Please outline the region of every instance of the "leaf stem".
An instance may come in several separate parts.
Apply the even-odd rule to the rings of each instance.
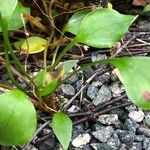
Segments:
[[[50,71],[54,70],[55,68],[61,60],[61,59],[65,54],[65,53],[71,49],[77,42],[77,40],[75,37],[62,51],[59,55],[52,67],[51,66]]]

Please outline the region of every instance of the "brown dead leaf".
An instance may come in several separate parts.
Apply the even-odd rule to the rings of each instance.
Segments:
[[[146,6],[149,2],[150,4],[150,0],[133,0],[132,4],[135,6]]]

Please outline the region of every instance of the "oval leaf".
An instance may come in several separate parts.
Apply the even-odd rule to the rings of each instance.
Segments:
[[[77,34],[79,31],[80,25],[85,16],[91,11],[89,10],[83,10],[79,11],[74,14],[73,15],[69,20],[67,24],[64,26],[63,31],[64,32],[69,32],[73,34],[77,35]]]
[[[131,58],[116,58],[111,60],[110,63],[117,67],[119,70],[119,75],[124,85],[126,92],[129,97],[137,106],[142,108],[146,110],[150,109],[150,102],[149,98],[146,98],[149,96],[147,96],[150,91],[150,69],[149,71],[150,63],[150,58],[148,57],[133,57]]]
[[[44,39],[40,37],[34,36],[32,37],[30,37],[25,40],[24,41],[21,46],[21,52],[24,54],[33,54],[38,53],[44,51],[47,43],[47,40]]]
[[[128,28],[131,24],[136,18],[135,16],[125,15],[119,14],[117,11],[109,9],[103,8],[105,9],[97,9],[88,14],[83,20],[80,26],[80,29],[78,34],[76,38],[77,38],[77,41],[94,47],[101,48],[109,48],[111,47],[120,40],[123,35],[127,32]]]
[[[30,140],[34,133],[36,129],[36,124],[37,122],[36,117],[36,113],[33,105],[26,95],[26,94],[21,91],[17,89],[15,89],[13,90],[0,95],[0,145],[10,145],[8,146],[15,145],[22,145],[26,143]]]
[[[72,68],[74,66],[77,64],[78,60],[67,60],[69,61],[65,61],[63,62],[65,71],[64,70],[64,74],[68,74],[69,72]]]
[[[64,149],[65,150],[67,150],[68,147],[71,139],[72,131],[72,122],[70,118],[65,114],[60,112],[56,112],[58,113],[55,113],[53,118],[52,121],[52,127],[55,134],[58,139],[62,145]]]
[[[17,5],[17,0],[0,0],[0,13],[3,19],[6,19],[4,20],[9,21],[10,17],[11,19],[12,14],[15,9]]]

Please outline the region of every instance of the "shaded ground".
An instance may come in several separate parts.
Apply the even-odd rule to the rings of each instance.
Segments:
[[[67,112],[72,119],[74,124],[73,134],[69,149],[72,150],[99,150],[103,149],[108,150],[150,150],[150,112],[140,110],[131,103],[128,99],[123,87],[114,72],[114,69],[110,66],[102,65],[98,65],[76,75],[66,83],[61,86],[57,92],[57,97],[64,100],[64,104],[59,109]],[[81,57],[80,52],[78,56],[78,47],[75,47],[76,52],[70,55],[66,55],[65,59],[77,57],[80,57],[79,65],[87,62],[101,59],[105,59],[110,56],[119,56],[150,55],[150,18],[143,18],[141,17],[135,22],[121,41],[112,49],[104,49],[100,50],[91,48]],[[26,146],[10,149],[33,150],[57,150],[61,149],[60,145],[53,133],[51,129],[48,125],[51,118],[49,115],[38,112],[38,128],[36,133],[32,140]],[[38,61],[34,56],[29,58],[28,67],[34,73],[41,65],[42,61]],[[1,74],[0,78],[1,82],[5,81],[10,83],[10,82],[3,66],[0,67]],[[19,58],[24,62],[24,56]],[[21,84],[24,84],[24,87],[27,88],[25,84],[20,80]],[[0,56],[3,56],[2,52]],[[51,58],[50,54],[48,58]]]

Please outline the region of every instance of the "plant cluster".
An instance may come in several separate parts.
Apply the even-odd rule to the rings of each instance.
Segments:
[[[30,140],[35,132],[37,123],[37,116],[35,107],[43,111],[50,112],[54,111],[54,115],[50,124],[55,134],[65,150],[68,148],[71,137],[72,127],[72,123],[69,117],[65,114],[52,109],[50,103],[52,100],[53,95],[58,87],[78,72],[97,64],[110,64],[118,69],[118,75],[124,86],[128,97],[139,107],[146,110],[150,109],[150,77],[149,75],[150,57],[133,57],[111,58],[104,60],[89,63],[82,65],[73,72],[69,72],[72,67],[79,61],[75,60],[62,61],[62,57],[75,45],[79,43],[98,48],[111,48],[119,41],[128,30],[129,26],[133,23],[138,16],[127,15],[121,14],[111,8],[100,8],[80,10],[74,14],[64,26],[62,30],[62,34],[60,39],[63,39],[65,32],[69,32],[75,35],[75,36],[67,46],[59,54],[58,52],[59,46],[57,46],[53,54],[53,58],[50,66],[47,66],[47,53],[48,49],[51,44],[54,35],[53,31],[47,39],[37,36],[31,36],[14,43],[16,49],[21,50],[21,53],[28,55],[43,52],[44,57],[43,66],[36,76],[30,76],[15,54],[9,39],[9,31],[17,29],[25,26],[26,22],[25,18],[31,19],[30,15],[31,11],[29,8],[25,7],[17,0],[0,0],[0,30],[3,34],[4,50],[5,56],[4,63],[11,81],[15,87],[10,89],[11,90],[0,95],[0,144],[8,146],[16,145],[16,146],[25,144]],[[11,65],[10,56],[14,61],[16,69],[21,73],[30,87],[30,91],[27,91],[15,80]],[[35,22],[31,22],[35,25],[35,24],[43,30],[47,30],[42,25],[38,19],[32,18]]]

